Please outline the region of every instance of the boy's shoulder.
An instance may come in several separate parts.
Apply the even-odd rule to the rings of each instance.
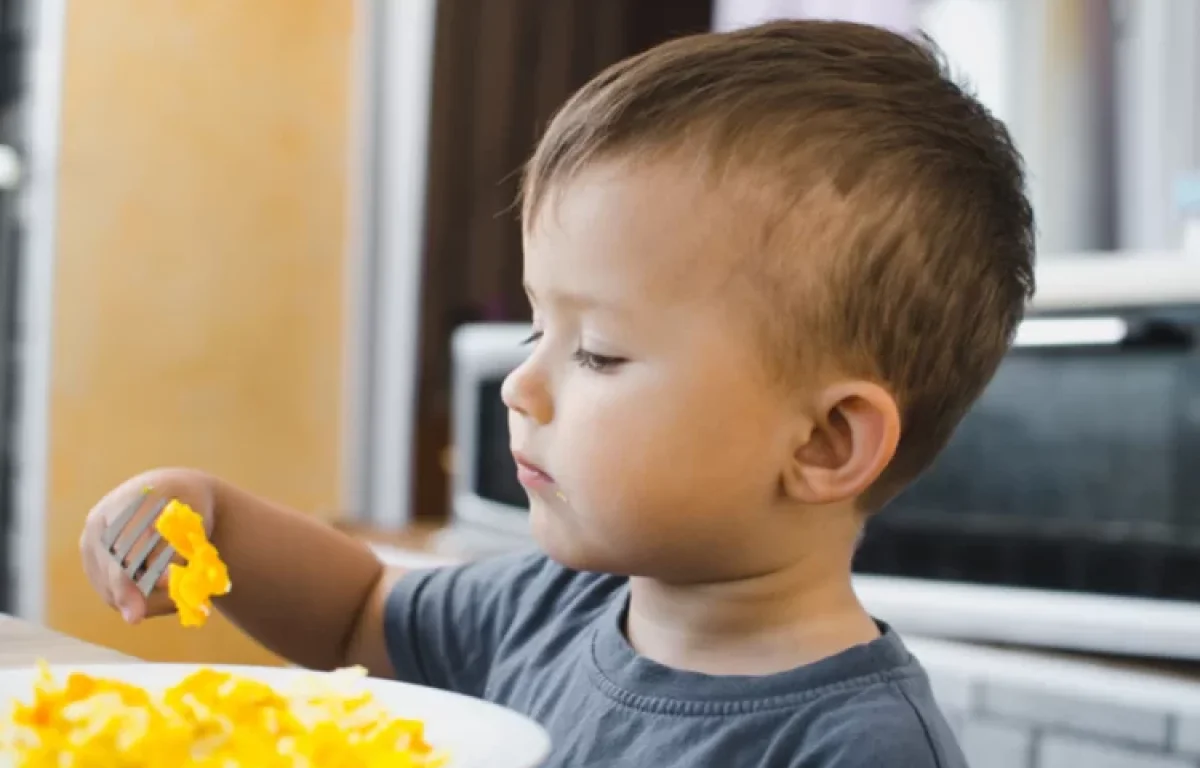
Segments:
[[[478,694],[494,661],[537,641],[552,642],[552,637],[572,634],[611,604],[627,580],[621,577],[570,571],[536,550],[490,557],[455,565],[410,571],[397,582],[385,604],[383,622],[389,654],[400,679]]]
[[[914,659],[907,668],[883,679],[858,685],[848,685],[844,692],[829,691],[814,704],[816,711],[806,720],[800,739],[800,753],[804,756],[795,765],[836,766],[840,768],[872,768],[879,766],[901,765],[916,768],[966,768],[965,758],[949,725],[935,702],[923,669]]]

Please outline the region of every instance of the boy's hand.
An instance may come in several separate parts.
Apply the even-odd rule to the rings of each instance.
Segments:
[[[156,501],[160,499],[176,499],[188,505],[203,518],[206,535],[212,537],[214,516],[214,493],[212,481],[205,473],[184,469],[158,469],[133,477],[106,494],[89,512],[80,541],[80,549],[83,566],[92,587],[110,606],[119,611],[128,623],[136,623],[147,617],[173,613],[175,608],[165,592],[166,572],[148,599],[143,597],[131,578],[123,572],[122,567],[104,545],[102,539],[108,525],[141,496],[146,495],[143,504],[125,530],[136,531],[137,523],[154,510]],[[149,537],[154,531],[151,526],[143,536]],[[140,544],[135,544],[131,551],[138,551]],[[118,542],[124,544],[124,536]],[[147,487],[152,490],[144,494]]]

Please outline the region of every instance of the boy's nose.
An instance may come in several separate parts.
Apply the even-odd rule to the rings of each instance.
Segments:
[[[528,359],[510,373],[504,380],[501,390],[502,400],[509,409],[540,424],[547,424],[553,419],[553,408],[544,374]]]

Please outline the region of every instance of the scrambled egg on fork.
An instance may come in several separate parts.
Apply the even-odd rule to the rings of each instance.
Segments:
[[[187,505],[177,500],[170,500],[155,523],[155,528],[186,562],[186,565],[170,564],[168,574],[168,595],[176,606],[181,624],[190,627],[203,626],[212,610],[211,597],[229,593],[231,586],[227,568],[205,533],[202,517]]]
[[[200,669],[159,694],[122,681],[72,673],[63,683],[55,680],[44,662],[30,702],[18,702],[0,728],[0,765],[21,768],[145,768],[164,766],[181,768],[441,768],[447,761],[424,740],[422,721],[392,717],[368,692],[352,692],[338,682],[365,675],[363,668],[352,668],[313,678],[292,690],[281,692],[261,682],[212,669]]]

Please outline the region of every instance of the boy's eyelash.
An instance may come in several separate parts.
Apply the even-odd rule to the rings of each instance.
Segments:
[[[583,367],[587,369],[599,372],[604,372],[609,371],[627,361],[621,358],[601,355],[592,353],[580,348],[574,354],[574,359]]]
[[[573,355],[574,360],[583,367],[589,370],[600,372],[608,371],[626,362],[623,358],[595,354],[580,347]],[[543,331],[534,331],[520,343],[525,347],[540,341],[543,336]]]

